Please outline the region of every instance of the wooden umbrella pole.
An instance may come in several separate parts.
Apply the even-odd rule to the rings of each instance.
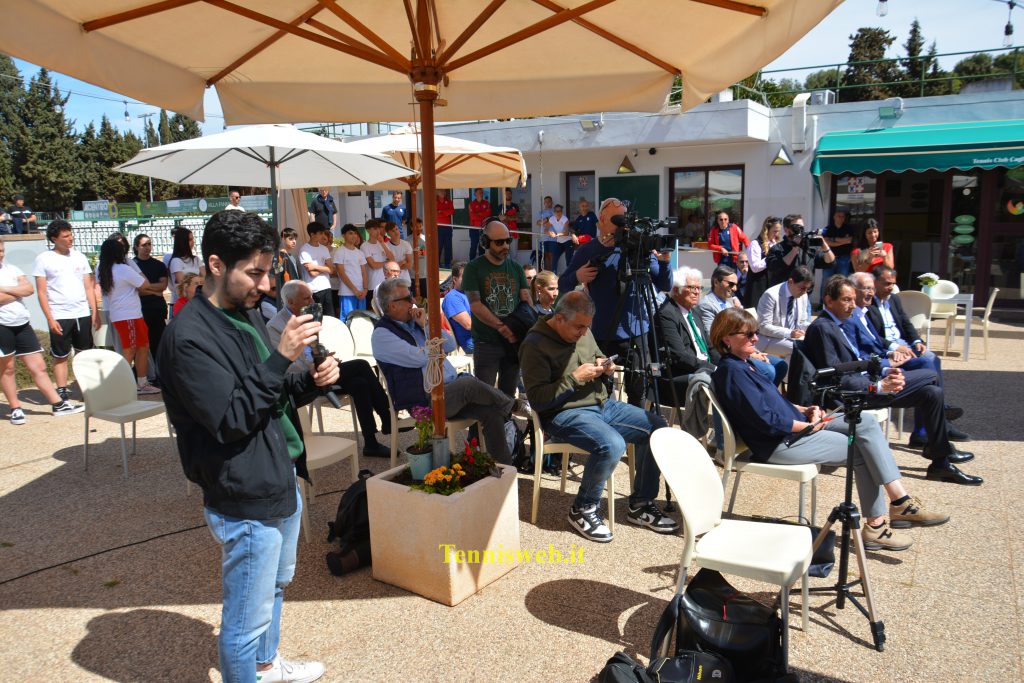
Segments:
[[[413,250],[412,253],[412,266],[413,276],[412,287],[416,296],[424,296],[425,293],[419,291],[419,281],[420,277],[419,264],[419,259],[417,255],[419,241],[419,230],[416,225],[417,209],[417,201],[416,196],[418,183],[414,180],[409,183],[410,198],[409,203],[410,225],[410,239]]]
[[[437,248],[436,188],[435,165],[434,118],[433,106],[438,94],[439,74],[430,66],[414,74],[415,96],[420,108],[422,155],[422,173],[424,228],[427,241],[427,284],[428,318],[431,338],[441,337],[441,318],[439,288],[439,265]],[[432,407],[435,436],[442,437],[445,433],[444,382],[432,388]]]

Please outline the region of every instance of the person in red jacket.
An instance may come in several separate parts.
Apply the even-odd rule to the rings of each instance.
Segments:
[[[438,245],[438,256],[440,267],[445,269],[450,268],[453,257],[453,250],[452,243],[453,229],[451,225],[455,210],[453,202],[444,190],[438,189],[437,194],[436,205]]]
[[[484,198],[484,191],[481,187],[475,190],[475,200],[471,202],[469,207],[470,219],[470,225],[478,228],[482,227],[485,219],[494,215],[492,207],[489,201]],[[479,256],[478,249],[480,230],[470,230],[470,242],[469,261]]]
[[[715,214],[715,224],[711,230],[708,241],[709,248],[713,253],[715,264],[728,266],[736,270],[736,256],[740,250],[749,247],[750,241],[741,228],[731,221],[727,211],[721,210]]]

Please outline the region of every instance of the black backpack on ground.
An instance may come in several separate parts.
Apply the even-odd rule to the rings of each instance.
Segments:
[[[653,659],[651,665],[645,668],[624,652],[617,652],[607,663],[598,676],[598,683],[702,683],[706,681],[717,683],[735,683],[736,679],[731,664],[723,658],[713,653],[683,651],[670,658],[660,657]]]
[[[328,543],[338,539],[340,543],[340,551],[328,553],[325,559],[332,574],[339,576],[364,566],[369,566],[372,561],[370,542],[368,507],[366,491],[366,480],[373,475],[371,471],[364,469],[359,472],[357,480],[351,484],[341,497],[334,522],[329,522]]]

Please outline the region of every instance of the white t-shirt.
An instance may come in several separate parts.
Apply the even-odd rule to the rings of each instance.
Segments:
[[[401,264],[412,251],[412,247],[410,243],[401,239],[397,244],[391,244],[390,248],[393,254],[394,258],[393,260]],[[403,267],[399,276],[411,281],[411,275],[408,268]]]
[[[0,306],[0,325],[11,327],[17,327],[29,322],[31,315],[19,296],[15,301]],[[0,264],[0,287],[14,287],[18,285],[18,280],[25,275],[18,267],[10,264]]]
[[[561,234],[565,229],[565,227],[568,222],[568,217],[564,215],[560,219],[553,215],[548,218],[552,230],[559,236],[555,239],[557,243],[563,243],[571,241],[571,236],[564,236]]]
[[[299,268],[303,281],[309,284],[312,293],[330,289],[331,285],[329,276],[321,273],[314,276],[310,274],[303,264],[312,263],[321,266],[325,266],[327,261],[331,259],[331,253],[327,246],[313,246],[309,243],[302,245],[299,251]]]
[[[382,264],[388,260],[383,246],[379,242],[375,244],[366,240],[360,248],[363,253],[366,257],[374,259],[378,263]],[[375,290],[378,285],[384,280],[384,274],[383,267],[374,269],[368,266],[368,290]]]
[[[108,316],[107,322],[111,322],[109,319],[110,304],[108,295],[102,292],[102,287],[101,289],[101,303],[103,311],[107,312]],[[142,275],[141,268],[135,263],[134,259],[128,259],[126,262],[127,265],[141,275]],[[99,265],[98,263],[93,272],[96,283],[100,284],[99,269]]]
[[[86,295],[84,278],[91,274],[88,261],[82,253],[72,248],[66,256],[52,250],[43,252],[36,257],[33,267],[33,277],[44,277],[46,281],[46,292],[52,317],[56,320],[75,319],[90,316],[91,312]]]
[[[360,289],[363,288],[362,266],[367,262],[365,256],[359,249],[340,246],[334,251],[334,264],[343,268],[346,275],[353,285]],[[338,290],[339,296],[356,296],[355,292],[345,285],[344,281],[339,278],[339,286]]]
[[[142,318],[141,302],[137,288],[147,282],[145,276],[128,265],[119,263],[113,265],[112,271],[113,281],[113,287],[104,295],[105,306],[110,322],[138,319]]]

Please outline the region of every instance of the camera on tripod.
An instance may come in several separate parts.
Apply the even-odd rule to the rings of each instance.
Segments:
[[[657,221],[650,218],[638,218],[636,211],[624,214],[613,216],[611,221],[617,227],[614,244],[620,251],[625,259],[634,269],[649,270],[649,255],[652,250],[659,251],[671,249],[672,245],[669,236],[657,233],[662,228],[669,228],[670,232],[678,226],[678,217],[671,217]]]
[[[892,395],[874,390],[882,376],[882,365],[880,356],[872,355],[868,360],[839,364],[834,367],[818,369],[810,382],[812,394],[818,398],[818,405],[841,404],[845,406],[855,403],[867,408],[881,408],[886,406],[892,401]],[[867,390],[845,390],[840,387],[842,378],[850,374],[858,374],[867,372],[871,388]]]
[[[806,249],[812,247],[820,247],[824,245],[824,241],[820,229],[806,230],[803,225],[798,224],[794,224],[789,227],[793,239],[800,239],[800,247]]]

